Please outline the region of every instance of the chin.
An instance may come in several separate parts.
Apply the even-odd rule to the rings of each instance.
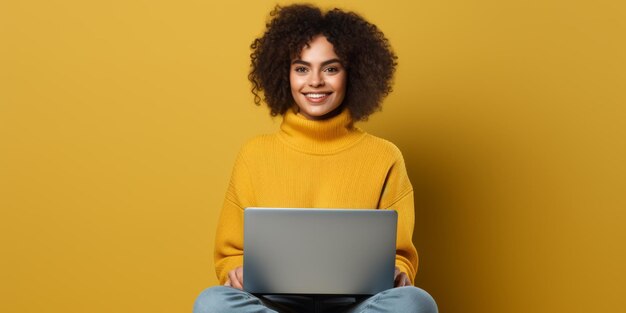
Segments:
[[[300,110],[304,113],[313,119],[324,119],[322,118],[327,117],[329,118],[336,115],[335,113],[337,113],[341,110],[340,106],[332,106],[334,107],[321,109],[322,108],[314,108],[314,110]]]

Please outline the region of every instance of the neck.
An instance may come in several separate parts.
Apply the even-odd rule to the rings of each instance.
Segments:
[[[350,146],[363,137],[364,132],[354,126],[353,121],[348,110],[340,110],[335,112],[330,112],[334,115],[322,120],[314,120],[308,119],[303,115],[289,109],[285,115],[279,133],[281,137],[287,144],[300,151],[313,154],[331,154],[342,150]]]

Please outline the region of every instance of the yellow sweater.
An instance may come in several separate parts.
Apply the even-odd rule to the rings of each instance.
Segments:
[[[412,239],[414,220],[413,190],[406,171],[404,161],[398,148],[390,142],[368,134],[354,126],[348,110],[328,120],[312,121],[290,110],[285,114],[279,133],[256,137],[244,145],[237,158],[218,223],[215,247],[215,263],[217,276],[221,284],[225,283],[229,271],[243,264],[243,212],[246,207],[350,208],[363,209],[392,209],[398,211],[396,265],[413,280],[416,274],[418,258]]]

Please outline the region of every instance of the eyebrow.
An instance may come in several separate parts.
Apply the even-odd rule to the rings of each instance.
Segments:
[[[340,63],[341,65],[341,61],[339,59],[335,58],[322,62],[321,65],[322,67],[329,64],[336,63]],[[292,61],[292,64],[301,64],[307,66],[311,66],[311,63],[299,59]]]

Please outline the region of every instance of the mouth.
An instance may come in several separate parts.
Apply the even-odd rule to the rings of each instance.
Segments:
[[[318,103],[325,101],[332,93],[332,92],[314,92],[309,93],[303,93],[303,94],[307,99],[307,100],[311,102]]]

